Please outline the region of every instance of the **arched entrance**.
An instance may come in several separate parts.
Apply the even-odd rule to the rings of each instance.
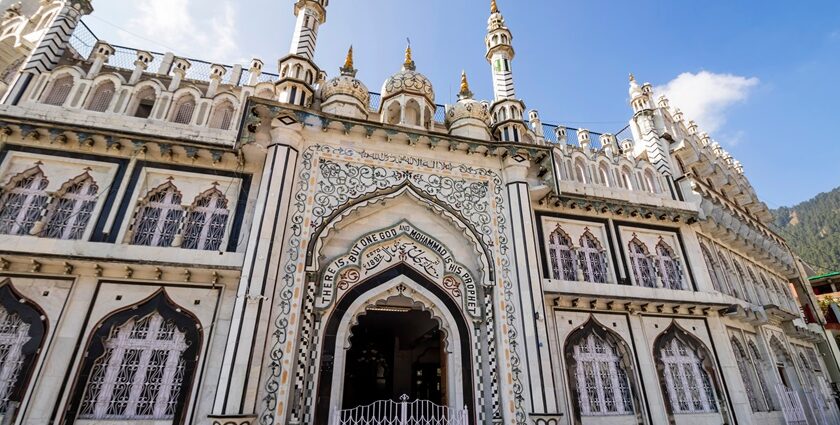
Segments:
[[[330,314],[325,326],[317,390],[315,424],[328,425],[334,410],[353,407],[377,400],[398,400],[402,389],[413,399],[428,400],[434,403],[452,407],[467,406],[470,423],[475,421],[475,402],[473,385],[470,328],[457,304],[437,285],[405,264],[399,264],[355,286],[340,299]],[[416,379],[418,373],[435,375],[420,380]],[[370,390],[374,395],[358,394]],[[402,338],[398,343],[392,336]]]

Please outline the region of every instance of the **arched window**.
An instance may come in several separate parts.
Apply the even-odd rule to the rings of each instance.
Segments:
[[[776,409],[770,394],[770,388],[767,383],[764,368],[764,360],[753,341],[748,341],[749,354],[756,373],[757,382],[761,390],[761,399],[766,407],[767,411],[772,411]]]
[[[172,121],[176,123],[185,124],[190,124],[196,104],[194,98],[190,95],[185,95],[180,98],[176,104],[174,109],[174,113],[172,116]]]
[[[586,168],[584,163],[579,157],[574,163],[575,176],[576,180],[582,183],[588,183],[586,177]]]
[[[74,406],[78,406],[76,413],[79,419],[116,421],[135,420],[180,422],[185,412],[185,407],[201,343],[201,336],[197,321],[169,301],[162,291],[148,302],[114,314],[97,327],[87,352],[87,358],[81,371]]]
[[[56,194],[55,198],[48,209],[45,217],[46,225],[43,232],[43,237],[70,240],[81,239],[93,212],[97,197],[98,186],[90,174],[86,172],[81,175],[66,182]]]
[[[728,262],[726,258],[721,251],[717,251],[717,256],[720,260],[721,265],[727,280],[730,284],[729,287],[731,291],[730,295],[740,299],[744,299],[743,290],[740,286],[740,283],[737,278],[734,274],[729,262]]]
[[[725,282],[720,268],[713,258],[711,253],[708,249],[705,244],[701,242],[700,246],[704,261],[709,273],[713,287],[717,291],[723,293],[728,293],[725,286]]]
[[[577,280],[575,261],[572,251],[572,245],[571,238],[564,231],[559,225],[549,236],[549,251],[552,269],[552,277],[555,279],[571,281]]]
[[[763,397],[758,393],[754,367],[747,354],[738,340],[732,336],[731,343],[740,375],[744,384],[750,406],[754,412],[763,411],[768,410],[763,401]]]
[[[626,358],[626,351],[602,330],[596,332],[599,326],[591,322],[570,336],[567,351],[567,362],[569,366],[569,380],[580,416],[603,416],[634,415],[633,391],[628,375],[631,375],[631,364]]]
[[[609,176],[609,169],[607,165],[603,163],[599,165],[599,173],[601,181],[601,183],[608,187],[611,187],[611,184]]]
[[[60,106],[64,104],[67,99],[74,84],[74,78],[70,75],[66,75],[54,80],[49,92],[44,98],[43,103],[50,105]]]
[[[758,302],[762,305],[769,304],[769,295],[766,288],[763,284],[763,282],[757,279],[755,273],[751,267],[747,267],[748,274],[751,281],[757,293]]]
[[[421,117],[421,113],[420,106],[416,100],[410,99],[407,103],[404,110],[404,123],[408,125],[420,126],[422,122]]]
[[[652,261],[649,257],[649,252],[645,244],[635,237],[628,244],[629,252],[630,262],[634,279],[636,285],[653,288],[656,287],[656,279]]]
[[[109,81],[105,81],[97,86],[91,96],[87,108],[88,110],[98,112],[103,112],[107,111],[115,92],[115,86],[113,82]]]
[[[580,247],[578,251],[581,266],[584,276],[584,281],[598,283],[607,283],[607,270],[606,255],[597,238],[587,229],[580,239]]]
[[[709,413],[717,411],[717,405],[714,386],[711,375],[713,371],[707,352],[702,346],[676,327],[671,328],[658,338],[655,347],[656,360],[660,375],[660,382],[664,384],[664,391],[667,395],[670,409],[672,414],[688,413]]]
[[[655,193],[660,193],[660,189],[659,185],[658,180],[652,171],[648,169],[645,171],[644,176],[647,187],[650,192]]]
[[[233,118],[234,110],[233,104],[229,101],[224,101],[215,107],[210,122],[210,127],[225,130],[229,129]]]
[[[218,250],[224,237],[229,213],[225,196],[215,187],[199,195],[195,200],[187,214],[184,230],[184,241],[182,247],[186,249],[213,250]]]
[[[683,283],[683,278],[680,261],[677,257],[674,251],[664,240],[660,240],[656,247],[656,258],[657,266],[664,288],[675,289],[681,290],[685,289]]]
[[[48,200],[48,196],[45,190],[49,182],[38,165],[14,176],[4,188],[0,197],[0,234],[21,235],[28,235],[36,222],[40,219],[42,211]]]
[[[184,212],[181,202],[182,195],[174,184],[167,182],[150,192],[142,202],[135,219],[132,241],[133,245],[141,245],[163,247],[171,247],[178,232],[180,223]]]
[[[21,402],[46,331],[45,320],[42,312],[32,307],[23,297],[14,290],[8,280],[0,288],[0,417],[11,413],[9,408],[11,404]]]
[[[736,279],[740,282],[744,289],[745,297],[746,300],[754,304],[758,304],[755,294],[755,289],[748,283],[742,266],[738,260],[733,260],[736,272]]]
[[[140,118],[146,118],[150,117],[155,104],[157,95],[154,88],[146,86],[135,95],[133,110],[131,113],[132,116]]]
[[[634,186],[632,182],[632,178],[630,170],[625,167],[626,168],[622,168],[621,173],[621,180],[624,188],[630,190],[634,190]]]

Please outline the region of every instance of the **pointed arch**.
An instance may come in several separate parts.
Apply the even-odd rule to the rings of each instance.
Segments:
[[[166,247],[172,246],[179,229],[184,210],[181,204],[182,194],[171,181],[167,181],[149,192],[141,202],[137,210],[132,228],[132,236],[131,243],[135,245]]]
[[[153,83],[149,83],[136,91],[131,101],[131,105],[128,110],[128,115],[139,118],[149,118],[151,115],[155,105],[160,89]]]
[[[229,215],[228,200],[215,184],[213,187],[198,195],[187,213],[184,228],[184,239],[182,247],[186,249],[211,250],[218,250],[224,238]]]
[[[767,411],[768,409],[760,392],[757,388],[759,384],[754,365],[743,346],[735,336],[731,336],[730,341],[740,375],[745,388],[748,400],[751,408],[753,412],[763,411]]]
[[[607,283],[607,270],[606,251],[602,246],[598,238],[586,227],[584,232],[580,238],[579,243],[578,254],[581,268],[583,271],[584,281],[596,283]]]
[[[548,247],[552,273],[552,278],[560,280],[573,281],[577,281],[577,266],[571,238],[563,229],[559,223],[549,236]]]
[[[758,382],[761,392],[762,398],[769,412],[776,409],[765,374],[766,368],[766,364],[764,359],[753,340],[750,339],[747,341],[748,353],[755,369]]]
[[[646,169],[643,174],[645,183],[649,192],[656,194],[661,193],[661,188],[659,184],[659,180],[651,169]]]
[[[607,187],[612,187],[612,180],[610,177],[610,169],[606,162],[601,162],[599,165],[599,174],[601,181],[601,183]]]
[[[649,251],[646,245],[634,235],[628,245],[631,270],[635,285],[652,288],[656,287],[656,276],[652,260],[651,260]]]
[[[46,225],[41,236],[51,238],[70,240],[81,239],[93,212],[97,199],[98,185],[88,171],[65,182],[54,196],[45,216]]]
[[[404,107],[403,114],[403,123],[409,125],[416,126],[420,126],[424,123],[422,123],[421,105],[416,99],[410,98],[406,103]]]
[[[736,273],[736,278],[741,284],[744,289],[744,296],[746,300],[754,304],[758,304],[755,294],[755,288],[752,288],[750,284],[747,282],[746,275],[743,270],[743,267],[738,259],[733,259],[733,262]]]
[[[0,282],[0,351],[3,355],[0,359],[0,415],[10,414],[9,408],[12,403],[18,403],[22,402],[33,373],[35,364],[44,342],[48,329],[45,313],[35,304],[28,300],[13,287],[11,280],[7,278]]]
[[[741,285],[733,271],[731,265],[727,259],[720,250],[717,250],[717,256],[719,259],[724,273],[726,277],[726,280],[730,283],[729,287],[731,291],[730,295],[740,299],[746,299],[742,289]]]
[[[0,198],[0,234],[21,235],[28,235],[37,221],[41,218],[41,214],[48,201],[49,197],[45,190],[49,182],[39,164],[32,167],[13,176],[3,188]]]
[[[214,106],[209,125],[212,128],[225,130],[229,130],[233,119],[235,108],[233,104],[230,100],[225,100]]]
[[[575,179],[579,182],[584,184],[589,183],[588,178],[587,180],[586,166],[582,158],[576,158],[574,161],[574,169]]]
[[[203,339],[201,325],[196,317],[170,299],[163,288],[147,299],[111,314],[94,327],[88,341],[85,360],[76,382],[70,416],[74,419],[105,420],[168,420],[180,424],[184,417]]]
[[[171,121],[175,123],[184,124],[191,124],[196,104],[195,98],[191,93],[187,93],[178,98],[172,110]]]
[[[620,175],[620,182],[621,182],[620,186],[628,190],[635,190],[635,186],[633,182],[632,173],[629,167],[625,166],[621,168]]]
[[[656,246],[656,258],[657,268],[664,287],[671,289],[681,290],[685,289],[681,263],[673,248],[664,241],[661,237]]]
[[[86,109],[95,112],[106,112],[110,105],[116,90],[116,86],[112,80],[104,80],[95,87],[88,100]]]
[[[633,359],[630,349],[620,336],[600,324],[594,318],[590,318],[587,322],[569,335],[564,346],[564,354],[567,367],[567,379],[574,412],[575,423],[580,424],[584,417],[635,415],[640,418],[640,400]]]
[[[44,95],[42,103],[49,105],[60,106],[64,105],[75,83],[73,75],[69,74],[65,74],[53,80],[47,93]]]
[[[700,242],[701,251],[707,269],[709,273],[712,285],[715,290],[722,293],[729,293],[723,273],[718,263],[713,256],[711,252],[704,242]]]
[[[658,336],[654,343],[654,356],[660,382],[668,413],[672,415],[684,413],[710,413],[718,411],[717,395],[720,391],[720,387],[717,382],[714,364],[709,352],[701,341],[678,326],[674,323],[668,329]]]

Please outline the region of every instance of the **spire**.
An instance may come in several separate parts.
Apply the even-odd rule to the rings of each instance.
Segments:
[[[491,4],[490,8],[491,14],[498,13],[499,13],[496,0],[491,0]]]
[[[416,70],[416,65],[412,58],[412,52],[410,43],[409,39],[405,52],[405,60],[403,65],[403,69],[412,71]]]
[[[353,50],[353,46],[351,45],[347,53],[345,60],[344,66],[340,68],[341,74],[343,75],[355,77],[357,71],[354,67]]]
[[[637,82],[633,73],[629,73],[629,83],[630,87],[629,89],[629,93],[632,99],[638,95],[642,94],[642,92]]]
[[[467,99],[471,99],[474,94],[470,91],[466,73],[462,70],[460,86],[459,100]]]

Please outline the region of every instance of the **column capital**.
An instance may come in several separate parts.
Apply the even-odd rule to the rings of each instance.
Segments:
[[[503,161],[504,173],[508,183],[527,183],[527,178],[528,170],[530,167],[530,161],[520,156],[516,155],[517,156],[509,156]]]
[[[275,127],[270,130],[270,142],[268,146],[277,145],[282,145],[290,147],[299,151],[303,142],[303,137],[299,130],[287,127]]]

